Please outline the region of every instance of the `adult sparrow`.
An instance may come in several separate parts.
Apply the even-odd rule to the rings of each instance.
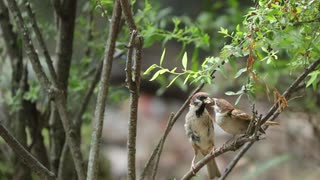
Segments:
[[[188,113],[186,115],[184,127],[187,135],[192,145],[194,152],[194,156],[191,164],[191,168],[194,169],[195,161],[197,155],[199,151],[204,156],[211,152],[214,148],[214,130],[212,118],[208,110],[212,105],[212,100],[207,93],[199,92],[194,95],[190,101],[190,105]],[[216,177],[220,177],[220,172],[214,159],[212,159],[207,165],[208,174],[210,179],[212,179]]]
[[[244,112],[238,109],[235,109],[232,104],[225,100],[226,99],[221,99],[213,98],[214,102],[215,119],[217,124],[221,127],[224,131],[233,135],[236,135],[245,134],[252,118],[251,116]],[[268,121],[264,124],[269,125],[277,125],[280,123],[269,121]],[[264,132],[263,131],[262,128],[260,131]]]

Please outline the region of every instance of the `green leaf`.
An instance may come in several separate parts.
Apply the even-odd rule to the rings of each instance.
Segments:
[[[157,71],[149,81],[152,81],[156,79],[160,74],[162,70],[158,70],[160,71]]]
[[[187,56],[187,52],[185,52],[182,59],[182,64],[184,69],[187,69],[187,60],[188,62]]]
[[[236,95],[236,93],[232,91],[228,91],[224,93],[229,96]]]
[[[238,104],[243,94],[242,94],[236,99],[235,104],[236,106]]]
[[[160,66],[162,66],[162,65],[166,51],[166,49],[164,49],[160,59]]]
[[[241,74],[247,71],[247,68],[243,68],[239,70],[236,74],[234,78],[234,79],[238,78]]]
[[[179,75],[175,77],[171,80],[171,81],[167,86],[167,88],[171,86],[172,84],[180,75]]]
[[[151,72],[151,71],[157,67],[159,66],[155,64],[151,65],[143,74],[144,75],[146,75]]]
[[[228,29],[224,29],[223,27],[220,27],[220,31],[218,31],[218,33],[226,35],[228,35]]]
[[[310,78],[307,83],[306,87],[308,87],[312,84],[314,83],[312,82],[316,82],[314,81],[318,78],[317,77],[320,73],[320,71],[315,71],[311,73],[307,76],[310,76]]]

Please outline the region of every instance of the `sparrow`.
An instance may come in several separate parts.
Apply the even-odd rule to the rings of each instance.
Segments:
[[[194,152],[194,156],[192,160],[191,167],[192,171],[194,169],[196,156],[197,156],[199,152],[204,156],[214,150],[214,131],[213,120],[210,112],[210,106],[212,109],[212,100],[207,93],[203,92],[199,92],[194,95],[190,101],[188,114],[186,114],[184,127],[187,135],[192,145]],[[212,159],[207,165],[208,175],[211,180],[221,175],[216,163],[215,159]],[[213,109],[212,112],[213,114]]]
[[[253,117],[238,109],[235,109],[231,103],[224,99],[221,99],[213,98],[214,104],[215,118],[216,122],[224,131],[233,135],[240,135],[245,134],[252,118]],[[279,125],[279,123],[270,121],[265,122],[266,125]],[[264,133],[262,129],[259,130]]]

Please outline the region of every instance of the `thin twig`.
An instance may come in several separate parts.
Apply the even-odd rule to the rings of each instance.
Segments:
[[[93,180],[97,179],[98,164],[98,160],[100,147],[100,143],[102,132],[103,125],[104,115],[106,104],[106,100],[108,93],[110,76],[111,72],[112,66],[113,55],[115,51],[115,44],[116,40],[119,30],[119,24],[121,17],[121,7],[119,1],[115,0],[112,17],[112,21],[110,25],[110,29],[108,38],[105,50],[105,55],[103,63],[103,67],[102,71],[101,78],[95,111],[94,117],[94,121],[95,125],[92,133],[90,150],[89,157],[87,176],[87,180]]]
[[[162,152],[164,143],[165,142],[164,139],[166,139],[166,138],[169,133],[168,129],[166,128],[166,130],[162,137],[160,141],[161,142],[160,145],[157,155],[152,173],[152,179],[155,180],[158,168],[158,166]],[[169,119],[168,124],[167,122],[167,127],[172,123],[172,120],[174,116],[174,113],[171,113]]]
[[[238,162],[241,158],[254,143],[254,141],[250,142],[249,142],[245,144],[239,152],[232,160],[225,169],[222,175],[219,179],[219,180],[223,180],[226,179],[226,178],[233,169]]]
[[[136,24],[135,24],[131,10],[130,4],[128,0],[119,0],[121,4],[122,10],[130,31],[131,32],[135,30],[137,30]]]
[[[25,46],[25,49],[30,60],[32,64],[34,70],[40,82],[41,86],[45,88],[45,90],[50,90],[51,86],[51,84],[42,67],[40,63],[39,58],[35,50],[31,40],[29,31],[26,27],[20,11],[17,5],[16,0],[9,0],[11,1],[7,1],[8,7],[13,16],[20,31],[22,35],[23,42]]]
[[[135,180],[136,178],[135,166],[136,146],[137,117],[138,105],[139,96],[140,90],[140,84],[141,76],[140,78],[141,69],[142,51],[143,43],[143,39],[137,31],[137,27],[134,21],[129,1],[127,0],[119,0],[121,4],[122,10],[123,13],[130,31],[131,35],[130,41],[128,47],[128,53],[126,67],[126,80],[128,88],[130,91],[130,113],[128,129],[128,141],[127,145],[128,151],[128,169],[127,178],[131,180]],[[133,49],[137,50],[136,51],[134,67],[134,71],[132,71],[132,57]]]
[[[63,171],[64,173],[63,169],[65,168],[64,165],[66,162],[67,155],[69,151],[67,150],[69,150],[67,142],[65,142],[62,149],[61,156],[59,159],[59,164],[57,174],[57,180],[63,180]]]
[[[35,15],[31,8],[30,3],[28,0],[24,0],[24,2],[28,16],[31,21],[32,27],[35,33],[35,35],[43,52],[49,71],[50,75],[51,76],[56,87],[58,87],[58,85],[57,76],[54,68],[53,63],[46,45],[39,27],[37,23]]]
[[[17,156],[21,158],[26,165],[32,170],[36,172],[40,177],[49,180],[54,180],[55,178],[55,174],[47,169],[43,164],[42,164],[29,152],[16,140],[4,126],[0,120],[0,135],[12,149],[16,154]]]
[[[170,124],[166,128],[164,133],[170,133],[171,130],[173,126],[177,120],[181,115],[186,108],[188,107],[189,103],[189,102],[194,94],[198,92],[204,87],[205,83],[202,83],[197,87],[195,89],[189,96],[179,109],[175,114]],[[152,164],[153,161],[156,156],[155,156],[158,152],[162,150],[161,146],[161,143],[165,143],[166,139],[167,136],[166,135],[164,139],[161,138],[154,149],[149,158],[145,166],[144,167],[140,176],[139,179],[142,180],[144,179],[147,173],[147,172]],[[212,71],[211,76],[213,80],[215,77],[214,75],[217,70],[216,69]],[[220,66],[219,64],[217,67],[218,68],[219,68],[225,64],[225,61],[222,61]]]
[[[283,96],[287,99],[291,97],[292,93],[297,91],[300,89],[297,89],[297,88],[302,81],[306,78],[309,73],[315,70],[320,63],[320,58],[315,61],[297,78],[296,79],[287,89],[282,95]],[[247,143],[243,148],[234,158],[228,165],[226,170],[225,171],[222,175],[221,178],[225,179],[231,171],[238,161],[250,148],[254,143],[255,142],[249,142],[251,143]],[[280,111],[277,111],[278,107],[278,105],[277,103],[271,107],[266,115],[262,118],[261,123],[262,124],[267,121],[267,120],[272,121],[277,118],[280,113]],[[267,126],[266,125],[263,129],[265,130],[269,127]]]
[[[253,115],[248,127],[246,133],[246,135],[252,135],[250,134],[254,131],[252,131],[254,124],[256,120],[256,116],[257,114],[255,108],[255,104],[253,104],[252,107],[252,113]]]

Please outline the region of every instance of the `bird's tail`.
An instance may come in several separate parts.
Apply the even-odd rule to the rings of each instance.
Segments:
[[[209,179],[215,179],[216,177],[220,177],[221,175],[217,165],[215,159],[210,160],[207,164],[207,167]]]

